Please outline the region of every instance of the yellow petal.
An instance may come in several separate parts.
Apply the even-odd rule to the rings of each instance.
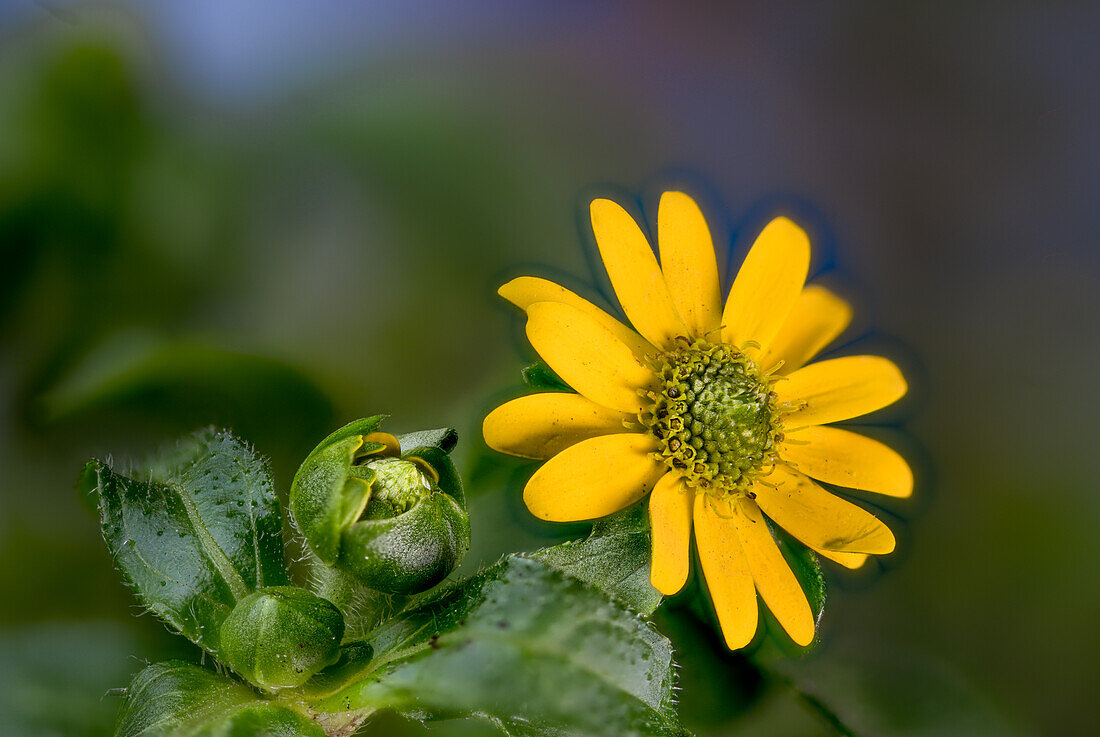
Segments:
[[[651,583],[662,594],[673,595],[683,587],[688,577],[692,511],[695,494],[683,484],[680,474],[676,472],[667,472],[654,488],[649,501],[649,512],[651,524],[652,548]]]
[[[732,651],[742,648],[751,642],[756,631],[759,613],[753,579],[732,518],[732,510],[728,502],[718,501],[701,493],[695,497],[693,517],[696,543],[704,577],[727,645]],[[719,514],[714,507],[721,507]]]
[[[899,369],[889,359],[873,356],[854,356],[823,361],[797,370],[776,384],[775,389],[780,401],[798,404],[798,408],[783,417],[783,424],[789,430],[810,425],[821,425],[855,418],[882,408],[901,398],[907,390],[907,385]]]
[[[814,552],[845,567],[853,570],[858,569],[864,565],[869,557],[867,554],[857,553],[850,553],[822,550],[810,547]]]
[[[887,526],[867,511],[826,491],[803,474],[779,466],[765,481],[777,487],[772,488],[763,483],[756,483],[753,488],[758,506],[777,524],[805,544],[815,549],[854,553],[883,554],[893,552],[896,540]]]
[[[766,370],[783,361],[778,373],[788,374],[800,368],[840,335],[852,320],[852,309],[848,303],[823,287],[810,285],[803,290],[789,315],[767,350],[762,353],[759,362],[760,366]]]
[[[363,436],[363,441],[364,445],[380,445],[384,447],[373,450],[369,450],[365,452],[361,450],[358,452],[362,455],[396,456],[400,455],[400,444],[396,437],[388,433],[382,432],[374,432]]]
[[[668,468],[648,456],[657,448],[656,441],[638,432],[597,437],[582,441],[556,455],[537,470],[525,487],[523,498],[529,510],[540,519],[558,522],[589,520],[609,515],[634,503],[650,491]]]
[[[639,333],[655,346],[668,349],[676,336],[687,336],[689,332],[671,300],[663,275],[648,241],[633,218],[619,205],[609,200],[597,199],[591,203],[590,210],[593,229],[599,251],[617,297],[627,316]]]
[[[799,471],[817,480],[846,487],[874,492],[890,496],[903,498],[911,495],[913,488],[913,474],[903,457],[888,446],[866,436],[833,427],[812,426],[787,434],[780,451],[781,457],[795,465]]]
[[[644,404],[636,391],[651,385],[653,378],[651,372],[643,366],[629,348],[584,312],[572,306],[554,302],[539,302],[528,306],[527,335],[533,347],[546,362],[565,382],[579,393],[605,407],[637,414]]]
[[[497,292],[507,300],[524,311],[532,304],[545,301],[558,302],[570,305],[584,312],[612,333],[625,344],[640,358],[656,352],[654,347],[646,341],[635,331],[592,303],[569,290],[548,280],[529,276],[521,276],[510,281],[500,287]]]
[[[814,639],[815,620],[806,596],[791,569],[780,552],[757,505],[751,499],[741,499],[739,512],[732,516],[757,590],[767,606],[792,639],[799,645],[806,646]]]
[[[665,192],[661,197],[658,214],[658,239],[662,271],[673,303],[692,335],[706,337],[719,327],[721,316],[721,300],[716,256],[711,236],[705,220],[697,205],[688,195],[678,192]],[[719,336],[715,334],[711,338],[716,341]]]
[[[722,318],[723,341],[740,347],[751,340],[759,347],[747,346],[746,353],[754,358],[768,348],[793,308],[803,288],[809,267],[810,245],[805,232],[787,218],[779,217],[770,222],[759,235],[742,265],[727,298]]]
[[[495,450],[517,456],[534,459],[547,459],[582,440],[603,435],[626,432],[623,422],[632,416],[602,406],[580,395],[560,392],[550,392],[524,396],[501,405],[488,414],[483,423],[483,434],[487,445]]]

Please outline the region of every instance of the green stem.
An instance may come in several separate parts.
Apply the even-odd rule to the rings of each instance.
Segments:
[[[832,728],[835,733],[841,737],[858,737],[857,733],[851,729],[835,711],[818,697],[801,689],[791,679],[772,672],[791,692],[828,725]]]

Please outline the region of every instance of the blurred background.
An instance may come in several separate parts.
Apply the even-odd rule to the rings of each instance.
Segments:
[[[860,735],[1087,734],[1095,728],[1100,478],[1092,421],[1100,396],[1100,251],[1094,246],[1100,229],[1100,7],[1083,3],[737,4],[719,12],[708,4],[171,0],[124,3],[0,1],[0,697],[0,735],[109,735],[122,688],[147,659],[198,656],[139,609],[112,567],[93,515],[72,487],[87,457],[131,459],[204,424],[230,426],[268,456],[284,490],[301,457],[333,426],[385,411],[395,432],[450,424],[460,430],[459,461],[470,489],[475,543],[468,567],[582,531],[536,525],[517,500],[524,468],[487,454],[479,438],[481,416],[519,388],[519,369],[531,358],[519,320],[493,293],[509,275],[531,272],[598,287],[582,211],[595,190],[637,199],[651,219],[662,186],[686,186],[702,203],[733,265],[769,214],[792,211],[813,236],[816,269],[855,303],[858,317],[840,352],[882,351],[899,359],[912,379],[912,396],[885,420],[905,426],[891,436],[921,470],[917,498],[883,511],[900,531],[901,551],[873,572],[828,571],[831,588],[818,649],[790,671]],[[838,734],[808,700],[760,679],[671,606],[659,622],[680,652],[683,719],[702,735]],[[423,727],[387,719],[374,734],[423,734]],[[440,725],[434,734],[488,734],[482,725]]]

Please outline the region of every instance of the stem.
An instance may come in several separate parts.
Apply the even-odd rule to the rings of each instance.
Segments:
[[[857,733],[850,728],[836,712],[818,697],[803,690],[788,677],[777,674],[772,673],[807,706],[837,733],[842,737],[858,737]]]

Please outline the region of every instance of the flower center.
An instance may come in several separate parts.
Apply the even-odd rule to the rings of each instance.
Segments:
[[[374,470],[376,475],[372,485],[370,500],[363,514],[363,519],[385,519],[398,516],[409,510],[422,498],[431,492],[432,486],[423,469],[415,463],[404,459],[383,457],[367,461],[364,465]]]
[[[769,380],[741,350],[729,344],[681,340],[681,346],[649,360],[661,387],[646,395],[654,402],[639,415],[639,419],[659,444],[657,458],[681,473],[686,483],[698,492],[723,497],[749,494],[754,480],[770,472],[777,459],[776,449],[782,435],[776,396]]]

